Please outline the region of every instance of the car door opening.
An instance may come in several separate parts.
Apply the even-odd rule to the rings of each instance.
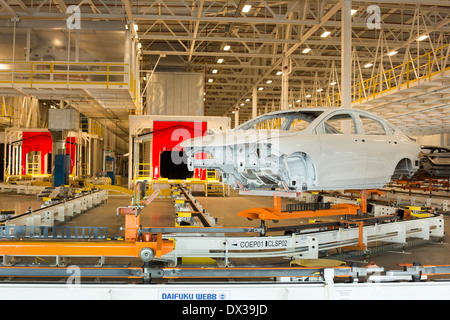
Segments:
[[[193,172],[189,171],[187,164],[187,157],[184,151],[163,151],[160,155],[160,175],[162,178],[175,179],[181,179],[181,180],[193,177]]]

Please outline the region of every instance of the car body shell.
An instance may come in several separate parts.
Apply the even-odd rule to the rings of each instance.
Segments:
[[[273,189],[278,188],[297,191],[352,188],[356,189],[378,188],[384,186],[394,176],[411,176],[418,168],[418,156],[420,152],[420,146],[396,127],[379,117],[361,110],[340,108],[301,108],[274,112],[257,117],[228,132],[191,139],[180,144],[188,156],[188,169],[201,168],[221,170],[225,182],[238,189]],[[277,129],[258,129],[258,125],[270,121],[274,123],[279,120]],[[384,134],[368,132],[367,121],[372,121]],[[340,120],[340,127],[351,127],[350,132],[344,133],[330,126]],[[210,155],[201,159],[195,156],[201,152]],[[303,125],[300,131],[295,131],[296,123]]]

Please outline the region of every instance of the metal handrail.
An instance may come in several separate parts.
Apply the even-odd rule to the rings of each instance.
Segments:
[[[363,103],[364,101],[386,92],[404,87],[409,88],[412,83],[424,79],[431,80],[431,76],[450,70],[450,59],[448,59],[450,49],[449,44],[443,46],[392,68],[363,81],[352,86],[352,103]],[[308,107],[321,106],[341,106],[341,100],[339,92],[308,105]],[[426,62],[420,65],[420,60],[425,58]]]

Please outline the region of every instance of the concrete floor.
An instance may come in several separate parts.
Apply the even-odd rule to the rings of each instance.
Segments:
[[[271,197],[247,196],[241,196],[233,191],[230,197],[196,196],[196,198],[211,216],[218,218],[218,225],[225,227],[259,226],[259,221],[250,221],[236,215],[240,211],[255,207],[272,207],[272,201]],[[370,256],[365,261],[361,258],[356,259],[362,266],[371,261],[387,270],[402,269],[396,264],[418,262],[424,265],[433,264],[437,265],[450,264],[450,248],[445,239],[443,243],[430,243],[407,249],[403,252],[391,252]],[[120,229],[124,224],[124,216],[117,216],[117,207],[130,205],[131,197],[119,195],[110,195],[108,201],[89,211],[80,215],[64,224],[68,226],[91,226],[108,228],[108,236],[123,235]],[[174,227],[174,208],[171,200],[163,200],[157,199],[141,211],[141,226],[146,227]],[[2,194],[0,198],[0,209],[16,210],[17,214],[24,212],[30,207],[39,209],[41,202],[34,196],[12,195]],[[449,235],[450,227],[450,216],[444,216],[445,224],[445,233]],[[286,225],[299,221],[281,221],[275,226]],[[269,221],[267,226],[276,225]],[[346,261],[348,265],[355,261]]]

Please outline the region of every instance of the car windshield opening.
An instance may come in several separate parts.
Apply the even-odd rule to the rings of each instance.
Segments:
[[[295,131],[299,131],[303,130],[324,111],[294,111],[271,114],[264,115],[251,120],[239,126],[234,130],[250,130],[261,129],[272,130]]]

